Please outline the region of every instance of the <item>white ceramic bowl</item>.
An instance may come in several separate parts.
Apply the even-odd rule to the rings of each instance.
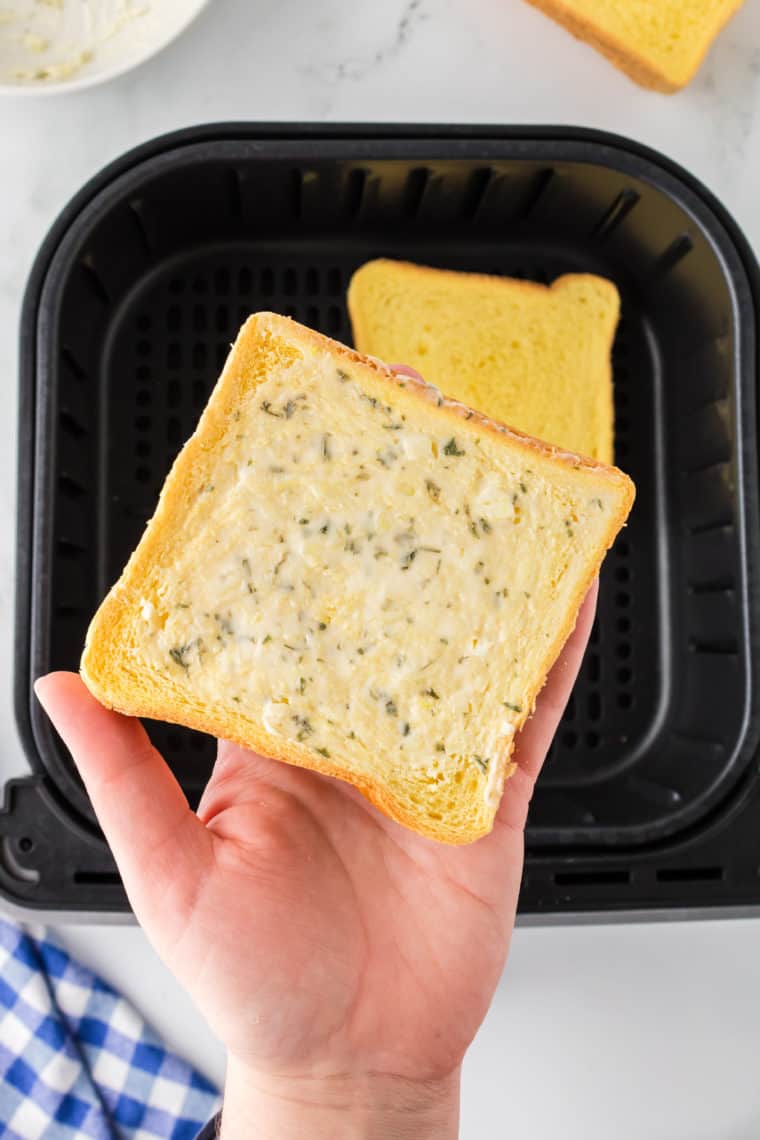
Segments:
[[[0,0],[0,94],[37,95],[65,92],[91,86],[115,77],[145,61],[175,39],[205,7],[210,0]]]

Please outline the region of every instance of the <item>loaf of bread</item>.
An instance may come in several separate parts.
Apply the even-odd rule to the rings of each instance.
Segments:
[[[689,83],[697,72],[712,42],[733,14],[741,7],[743,0],[622,0],[541,0],[528,1],[566,27],[572,34],[593,46],[640,85],[667,93],[675,92]]]
[[[283,317],[265,313],[252,316],[242,329],[195,433],[175,461],[143,538],[90,625],[80,671],[100,702],[121,712],[176,722],[352,783],[389,816],[426,835],[452,843],[468,843],[490,830],[509,768],[513,741],[575,621],[578,608],[631,505],[634,486],[622,472],[547,447],[448,400],[431,387],[395,373]]]
[[[435,269],[389,260],[376,260],[365,264],[353,275],[347,296],[356,347],[360,352],[413,366],[445,393],[498,420],[545,441],[609,464],[613,459],[613,408],[611,347],[619,315],[619,296],[613,283],[593,275],[570,275],[559,278],[551,287],[513,279]]]

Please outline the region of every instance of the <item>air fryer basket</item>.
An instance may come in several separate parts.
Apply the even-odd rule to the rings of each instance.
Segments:
[[[698,184],[664,160],[618,138],[558,130],[238,127],[201,129],[157,140],[104,171],[65,212],[41,252],[26,298],[22,341],[17,701],[19,722],[33,775],[9,788],[0,825],[0,887],[32,905],[103,911],[126,906],[119,879],[68,755],[32,698],[31,681],[50,668],[76,668],[89,618],[136,543],[176,451],[193,429],[239,324],[256,308],[282,311],[332,336],[350,342],[344,292],[353,269],[375,255],[548,281],[564,272],[590,271],[612,278],[621,290],[623,315],[614,350],[617,460],[637,481],[637,507],[604,567],[598,617],[586,661],[532,804],[521,909],[527,913],[750,905],[760,899],[752,821],[760,817],[755,781],[758,716],[751,669],[757,641],[758,521],[755,418],[757,286],[755,262],[729,218]],[[152,724],[151,732],[194,804],[213,761],[213,741],[174,727]]]

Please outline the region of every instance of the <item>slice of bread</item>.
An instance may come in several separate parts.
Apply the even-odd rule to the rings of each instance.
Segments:
[[[619,315],[619,296],[613,283],[594,275],[566,275],[548,286],[507,278],[434,269],[397,261],[377,260],[365,264],[353,275],[347,296],[357,350],[390,361],[411,365],[449,396],[537,438],[609,464],[613,459],[613,409],[611,347]]]
[[[241,332],[196,431],[175,461],[143,538],[91,624],[80,670],[95,697],[121,712],[180,723],[352,783],[389,816],[431,837],[453,843],[469,842],[491,830],[515,737],[574,623],[580,603],[631,506],[634,486],[624,474],[530,440],[289,320],[266,312],[250,318]]]
[[[589,43],[640,85],[667,93],[675,92],[688,84],[697,72],[711,44],[723,27],[742,5],[743,0],[623,0],[527,0],[560,23],[578,38]]]

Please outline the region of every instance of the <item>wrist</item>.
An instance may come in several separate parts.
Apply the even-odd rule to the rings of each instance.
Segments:
[[[458,1135],[460,1070],[440,1079],[420,1081],[387,1074],[355,1075],[351,1074],[310,1078],[264,1077],[231,1059],[228,1066],[220,1140],[292,1140],[297,1137],[312,1140],[456,1140]]]

